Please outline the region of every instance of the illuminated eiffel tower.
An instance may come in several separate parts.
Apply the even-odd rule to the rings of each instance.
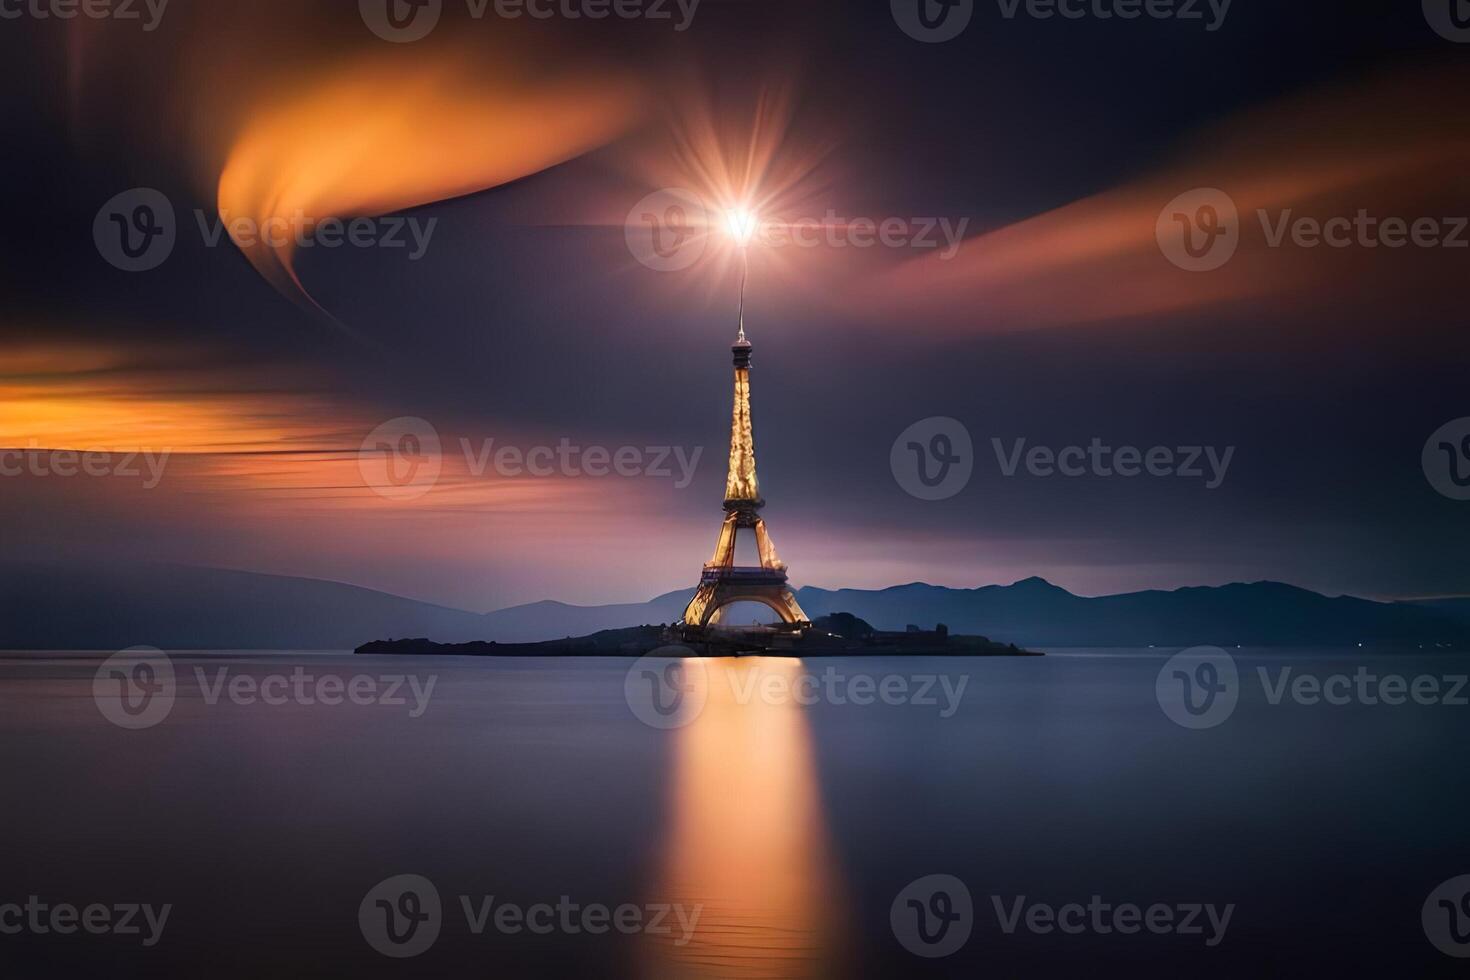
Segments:
[[[718,622],[721,609],[735,602],[759,602],[773,609],[784,623],[803,628],[811,624],[787,582],[787,566],[779,558],[759,512],[765,502],[760,496],[756,472],[749,398],[751,346],[743,330],[743,314],[738,340],[732,347],[734,359],[734,398],[728,475],[724,501],[725,517],[713,557],[704,567],[698,590],[684,612],[683,621],[687,627],[701,628]],[[736,566],[736,536],[742,532],[754,534],[760,566]]]

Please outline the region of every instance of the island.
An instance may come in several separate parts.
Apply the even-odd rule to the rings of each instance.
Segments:
[[[776,627],[708,628],[692,633],[684,627],[657,624],[602,630],[586,636],[525,643],[478,641],[463,643],[438,643],[426,638],[376,640],[357,647],[354,653],[368,655],[433,655],[501,657],[548,657],[581,656],[635,657],[657,652],[673,656],[745,656],[756,655],[812,657],[859,656],[1038,656],[1042,654],[977,636],[950,634],[943,623],[928,631],[912,626],[902,632],[879,631],[852,614],[840,612],[817,618],[810,627],[796,634]]]

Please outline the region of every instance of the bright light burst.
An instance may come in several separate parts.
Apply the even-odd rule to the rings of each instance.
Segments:
[[[759,218],[754,212],[746,208],[735,208],[726,212],[726,229],[737,245],[743,248],[748,246],[759,226]]]

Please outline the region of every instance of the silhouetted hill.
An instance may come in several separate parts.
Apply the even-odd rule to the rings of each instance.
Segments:
[[[168,649],[352,649],[366,637],[435,635],[450,640],[482,639],[484,626],[480,615],[335,582],[179,565],[143,563],[79,568],[66,565],[0,564],[0,649],[83,649],[116,650],[140,644]]]
[[[970,590],[949,589],[917,583],[878,591],[801,589],[798,599],[810,616],[840,609],[853,611],[881,629],[902,629],[907,622],[945,622],[954,632],[983,634],[995,640],[1030,646],[1328,645],[1332,646],[1470,643],[1470,609],[1460,618],[1449,609],[1411,602],[1383,603],[1351,597],[1330,598],[1298,587],[1272,582],[1140,592],[1092,598],[1076,596],[1041,579],[1032,577],[1010,586],[988,586]]]
[[[693,590],[670,592],[645,602],[585,607],[545,601],[477,614],[333,582],[208,568],[143,564],[82,569],[32,564],[0,564],[0,649],[117,649],[138,645],[175,649],[352,649],[365,642],[390,637],[430,637],[441,643],[487,642],[530,643],[676,620]],[[849,612],[878,630],[901,631],[909,624],[945,623],[953,633],[979,635],[1025,647],[1245,645],[1408,646],[1447,644],[1470,648],[1470,598],[1385,603],[1349,597],[1332,598],[1273,581],[1094,597],[1079,597],[1036,577],[1006,586],[955,589],[915,583],[879,590],[802,588],[797,597],[810,616]]]
[[[643,623],[670,623],[679,619],[694,593],[693,588],[664,594],[644,603],[616,604],[597,606],[577,606],[549,600],[497,610],[480,617],[480,639],[521,643],[588,635],[602,630],[617,629]]]

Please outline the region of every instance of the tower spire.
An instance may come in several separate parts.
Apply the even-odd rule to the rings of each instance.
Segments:
[[[748,344],[744,329],[743,317],[744,295],[749,272],[748,253],[745,248],[741,248],[740,252],[742,260],[742,274],[739,292],[739,306],[738,310],[739,328],[737,344]]]

